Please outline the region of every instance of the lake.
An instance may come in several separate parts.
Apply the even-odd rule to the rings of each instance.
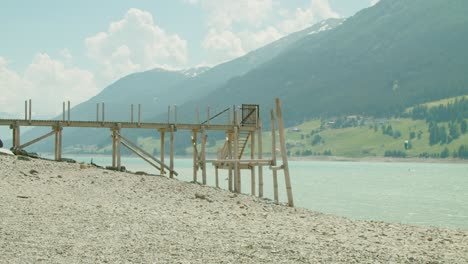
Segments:
[[[393,162],[350,162],[328,161],[289,161],[290,170],[295,206],[305,208],[324,213],[348,217],[354,219],[377,220],[418,225],[468,229],[468,164],[421,163]],[[175,169],[179,174],[179,179],[185,181],[192,181],[192,159],[175,159]],[[138,157],[122,157],[122,163],[128,170],[135,171],[141,170],[152,173],[158,173]],[[111,156],[72,156],[71,158],[89,163],[92,157],[94,162],[100,165],[111,165]],[[264,171],[264,196],[273,199],[272,180],[271,171],[265,166]],[[278,175],[280,198],[281,202],[287,202],[283,175],[281,170]],[[242,192],[250,192],[250,172],[243,171]],[[227,189],[227,171],[220,170],[220,183],[222,188]],[[214,168],[208,165],[208,185],[215,185]],[[201,170],[198,177],[201,182]]]

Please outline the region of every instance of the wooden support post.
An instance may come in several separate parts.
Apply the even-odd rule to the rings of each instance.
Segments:
[[[112,129],[112,167],[116,168],[116,145],[117,139],[116,128],[112,128],[111,131]]]
[[[198,182],[197,171],[198,173],[198,162],[197,143],[197,131],[193,130],[192,133],[192,137],[193,155],[193,182],[196,183]]]
[[[18,148],[23,149],[44,139],[54,134],[55,132],[56,131],[52,131],[40,137],[23,144],[18,147]]]
[[[160,160],[162,164],[164,164],[165,146],[165,132],[162,128],[160,131]],[[161,175],[165,175],[164,165],[162,165],[161,168]]]
[[[262,127],[261,120],[259,120],[258,123],[258,129],[257,127],[258,133],[258,159],[262,159],[263,157],[262,138]],[[263,180],[263,166],[258,166],[259,189],[258,192],[259,197],[262,198],[263,196],[263,189],[264,185]]]
[[[207,110],[207,124],[209,127],[210,123],[210,108],[208,105]]]
[[[68,117],[68,123],[67,123],[69,126],[70,122],[70,116],[71,112],[69,111],[71,111],[70,106],[70,101],[68,101],[68,113],[67,111]]]
[[[174,126],[171,126],[170,137],[170,178],[174,178],[174,143]]]
[[[105,105],[103,101],[102,103],[102,121],[104,124],[105,120]]]
[[[279,137],[280,141],[282,158],[283,162],[283,172],[284,170],[286,188],[288,199],[288,204],[290,207],[294,207],[294,203],[293,198],[291,183],[290,179],[288,162],[286,148],[285,138],[284,133],[284,129],[282,115],[281,106],[280,102],[278,98],[276,98],[276,110],[278,123]]]
[[[55,159],[56,161],[60,161],[61,159],[61,155],[62,137],[62,127],[58,126],[56,127],[54,127],[55,133]]]
[[[256,191],[255,172],[255,166],[253,166],[250,168],[251,172],[251,195],[254,196],[256,195]],[[255,132],[253,131],[250,132],[251,144],[251,160],[254,160],[255,158]]]
[[[230,132],[229,131],[227,135],[228,145],[228,159],[231,160],[233,159],[233,151],[232,146],[233,142],[232,137],[232,133]],[[233,186],[233,166],[231,165],[234,165],[230,163],[228,166],[229,166],[228,177],[228,188],[230,192],[234,191]]]
[[[170,110],[171,108],[169,104],[168,108],[167,119],[167,124],[171,123],[170,122]]]
[[[274,111],[272,108],[270,112],[271,116],[271,130],[272,144],[271,149],[272,161],[272,165],[274,168],[277,164],[276,159],[276,137],[275,120]],[[277,170],[274,169],[272,172],[273,176],[274,197],[274,199],[275,203],[279,204],[278,185],[277,174]]]
[[[203,185],[206,185],[207,183],[206,164],[206,152],[205,154],[206,149],[207,135],[206,135],[204,130],[202,130],[201,134],[202,140],[201,153],[201,157],[202,175],[202,181]]]
[[[235,110],[234,115],[234,122],[235,122],[233,138],[234,142],[234,159],[238,160],[239,158],[239,141],[238,143],[239,135],[238,129],[237,114],[237,110]],[[241,193],[241,183],[239,166],[239,162],[235,162],[234,165],[234,186],[235,192],[240,193]]]
[[[20,126],[17,124],[15,124],[10,127],[12,130],[12,137],[13,135],[12,142],[12,148],[15,149],[20,147]]]
[[[32,118],[32,101],[33,100],[29,99],[29,122],[31,122]]]
[[[174,124],[177,124],[177,105],[174,105]]]
[[[25,120],[28,120],[28,104],[26,99],[25,102]]]
[[[215,184],[216,188],[219,188],[219,179],[218,166],[215,166]]]
[[[117,168],[120,172],[121,170],[121,125],[119,122],[117,125],[117,133],[116,150]]]
[[[141,124],[141,104],[138,104],[138,126],[142,125]]]
[[[63,116],[62,121],[65,121],[65,117],[66,111],[65,106],[65,102],[63,102]]]

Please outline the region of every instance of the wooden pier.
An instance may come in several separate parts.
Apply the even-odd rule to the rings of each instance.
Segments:
[[[112,167],[118,170],[122,170],[121,157],[121,146],[123,146],[158,170],[162,176],[167,174],[171,178],[178,175],[174,167],[174,139],[176,131],[191,131],[192,135],[193,157],[193,182],[199,182],[198,173],[201,169],[202,184],[207,185],[207,164],[211,163],[215,169],[215,179],[216,187],[219,187],[219,179],[218,170],[228,170],[228,187],[231,192],[241,193],[241,170],[250,172],[251,186],[250,195],[257,195],[257,175],[258,177],[258,196],[263,198],[263,167],[267,167],[272,170],[273,176],[274,199],[277,204],[279,200],[277,179],[279,170],[284,172],[285,183],[289,206],[294,206],[287,156],[282,115],[280,101],[276,98],[276,116],[274,110],[270,110],[272,133],[272,156],[267,159],[263,158],[262,147],[262,124],[260,118],[258,105],[242,105],[240,116],[238,109],[229,108],[211,117],[209,107],[207,111],[207,121],[200,123],[198,109],[196,113],[197,124],[177,123],[177,110],[174,106],[174,119],[171,123],[170,106],[168,110],[168,123],[161,123],[141,122],[141,105],[138,105],[138,120],[134,121],[133,105],[131,105],[131,122],[113,122],[105,121],[105,103],[101,105],[102,115],[100,120],[100,104],[96,105],[96,121],[74,121],[70,119],[70,102],[68,102],[68,111],[65,111],[65,101],[63,105],[63,115],[62,120],[32,120],[32,101],[25,101],[25,119],[0,119],[0,126],[9,126],[13,132],[12,148],[13,152],[18,153],[23,149],[48,137],[55,135],[55,160],[62,161],[62,133],[64,128],[106,128],[111,131],[112,145]],[[159,132],[161,141],[160,157],[156,158],[122,135],[121,131],[128,128],[139,129],[153,129]],[[225,131],[226,139],[224,146],[219,151],[216,159],[206,159],[207,131]],[[51,127],[52,131],[26,143],[21,143],[20,136],[20,130],[21,126]],[[165,163],[165,133],[169,133],[170,148],[169,165]],[[282,165],[278,165],[276,156],[276,126],[278,130]],[[223,114],[228,114],[228,122],[224,124],[213,124],[209,121]],[[243,155],[250,144],[250,156]],[[231,109],[234,120],[230,120]]]

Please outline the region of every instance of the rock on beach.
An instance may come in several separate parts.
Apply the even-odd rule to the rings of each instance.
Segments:
[[[26,161],[13,156],[0,155],[0,263],[219,263],[468,263],[468,230],[455,230],[370,221],[357,221],[331,215],[323,214],[300,208],[291,208],[246,195],[234,195],[227,191],[162,177],[132,174],[69,163],[56,162],[34,159]]]

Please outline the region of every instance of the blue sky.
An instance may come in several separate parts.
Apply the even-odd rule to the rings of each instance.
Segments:
[[[71,100],[75,105],[93,96],[112,82],[130,73],[158,67],[170,69],[179,69],[202,65],[213,65],[236,58],[279,38],[330,17],[348,17],[360,10],[371,6],[377,0],[149,0],[86,0],[74,1],[52,0],[31,1],[21,0],[2,0],[0,11],[0,31],[2,40],[0,46],[0,114],[19,115],[23,109],[23,102],[27,98],[43,102],[34,109],[38,116],[51,116],[60,112],[62,100]]]

